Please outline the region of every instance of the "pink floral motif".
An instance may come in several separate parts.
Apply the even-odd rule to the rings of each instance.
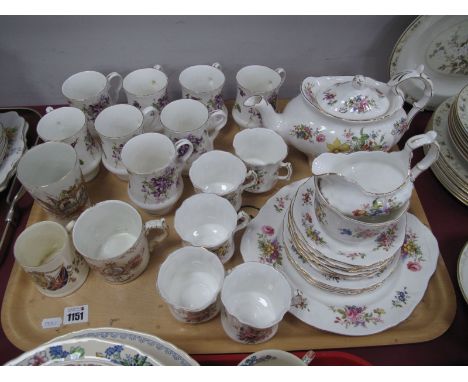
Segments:
[[[407,264],[407,268],[411,271],[416,272],[420,271],[422,268],[421,264],[419,262],[415,262],[409,261]]]
[[[342,324],[346,328],[351,327],[357,327],[361,326],[365,328],[367,327],[366,325],[370,323],[376,325],[384,322],[382,316],[386,313],[384,309],[380,308],[377,308],[372,311],[368,311],[366,306],[347,305],[342,308],[337,308],[331,305],[330,308],[333,312],[338,314],[335,318],[334,323]]]
[[[275,231],[273,227],[264,225],[263,227],[262,225],[262,232],[270,236],[274,234]]]
[[[387,230],[381,233],[376,239],[377,247],[373,249],[374,251],[379,249],[380,248],[381,248],[386,251],[388,251],[392,247],[395,240],[397,236],[397,225],[395,224],[391,226],[387,229]]]
[[[274,206],[275,210],[279,213],[283,211],[284,210],[286,206],[286,202],[290,200],[290,199],[289,195],[285,195],[287,196],[276,197],[276,202],[278,203],[274,204]]]

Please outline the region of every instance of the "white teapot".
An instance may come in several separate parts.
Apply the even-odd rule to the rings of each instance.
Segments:
[[[289,102],[283,113],[277,113],[271,105],[261,96],[255,95],[245,101],[246,106],[254,107],[260,113],[263,126],[277,132],[290,144],[306,154],[311,161],[315,156],[325,152],[344,153],[359,151],[387,151],[396,144],[408,128],[412,119],[426,104],[432,96],[432,82],[424,72],[424,65],[414,70],[409,70],[397,74],[386,84],[361,75],[349,76],[308,77],[302,82],[301,93]],[[405,97],[398,85],[409,79],[418,79],[424,83],[424,93],[421,99],[413,104],[412,108],[407,115],[403,107]]]

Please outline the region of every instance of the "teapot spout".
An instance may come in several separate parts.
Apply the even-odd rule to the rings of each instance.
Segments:
[[[283,122],[283,117],[282,119],[281,114],[276,112],[272,105],[265,100],[265,98],[259,95],[255,95],[250,97],[244,102],[244,106],[253,108],[259,112],[261,116],[263,127],[270,129],[276,132],[281,135],[283,132],[281,126]]]

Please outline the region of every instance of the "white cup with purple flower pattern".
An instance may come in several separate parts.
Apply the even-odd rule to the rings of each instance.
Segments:
[[[196,194],[186,199],[176,211],[174,222],[174,228],[183,241],[184,245],[188,246],[203,247],[216,254],[223,264],[230,260],[234,253],[235,248],[233,239],[234,233],[246,227],[250,220],[250,216],[242,210],[238,214],[229,202],[225,199],[214,194]]]
[[[184,138],[174,144],[168,137],[158,133],[144,133],[131,139],[124,145],[121,155],[123,164],[129,175],[128,194],[130,199],[135,205],[149,213],[161,215],[165,214],[171,209],[181,196],[184,186],[181,175],[182,170],[193,150],[193,144]],[[181,156],[177,155],[181,152],[185,153]]]
[[[193,154],[186,163],[184,170],[185,175],[192,164],[198,157],[207,152],[213,150],[214,141],[220,131],[225,125],[227,118],[227,113],[222,110],[216,110],[209,114],[207,107],[200,102],[190,99],[180,99],[170,103],[162,110],[160,118],[164,134],[170,138],[174,143],[181,139],[188,139],[193,145]],[[183,151],[178,154],[183,156]]]
[[[40,138],[44,141],[55,141],[67,143],[73,147],[77,154],[81,170],[85,181],[90,181],[99,173],[102,152],[98,140],[93,137],[88,130],[84,113],[79,109],[72,107],[63,107],[55,109],[49,106],[46,109],[47,114],[41,118],[37,126],[37,132]]]
[[[256,344],[268,341],[276,334],[279,324],[290,308],[292,297],[292,289],[285,277],[271,266],[255,262],[247,262],[237,266],[226,276],[221,293],[221,300],[223,305],[221,317],[222,326],[228,336],[235,341],[245,344]]]
[[[111,106],[103,111],[96,117],[95,126],[103,149],[102,162],[105,168],[123,180],[128,180],[128,176],[127,171],[122,163],[121,152],[126,142],[135,136],[142,134],[144,127],[153,123],[156,117],[154,107],[150,106],[141,111],[133,106],[125,104]]]
[[[248,169],[254,171],[257,175],[257,183],[245,190],[254,193],[261,193],[271,190],[276,184],[278,180],[290,180],[292,173],[292,166],[290,162],[283,162],[288,153],[288,148],[282,137],[273,131],[265,128],[255,128],[244,130],[236,134],[233,141],[233,145],[236,154],[246,165]],[[281,175],[279,174],[280,169],[285,169],[287,174]]]
[[[109,106],[117,103],[122,85],[123,80],[120,74],[116,72],[112,72],[106,76],[100,72],[94,71],[84,71],[75,74],[67,78],[62,85],[62,94],[67,98],[69,105],[82,110],[86,117],[89,131],[93,136],[97,136],[94,125],[95,120],[100,112]]]
[[[224,279],[225,271],[222,263],[214,253],[200,247],[187,246],[179,249],[169,255],[160,267],[157,278],[157,288],[163,300],[167,303],[172,314],[178,321],[193,324],[205,322],[215,317],[219,312],[221,307],[219,296]]]
[[[211,113],[217,110],[222,110],[227,114],[228,112],[222,96],[222,90],[225,83],[225,78],[221,66],[217,61],[211,65],[197,65],[191,66],[183,70],[179,76],[179,81],[182,91],[182,98],[196,100],[202,102],[207,108],[210,113]],[[228,121],[226,120],[224,124]]]
[[[149,106],[154,106],[157,117],[153,123],[145,128],[144,132],[158,132],[161,127],[159,117],[162,110],[168,103],[168,92],[167,94],[168,78],[161,65],[156,65],[151,68],[145,68],[136,70],[128,74],[123,80],[123,88],[127,98],[127,103],[136,107],[142,111]]]
[[[237,84],[237,96],[232,111],[232,115],[236,123],[242,128],[264,127],[262,122],[262,118],[259,112],[253,107],[244,105],[245,101],[253,95],[261,96],[265,99],[276,109],[276,106],[279,90],[285,80],[286,74],[285,70],[281,68],[272,69],[268,67],[259,65],[251,65],[242,68],[238,71],[236,76]]]
[[[244,163],[237,157],[229,152],[218,150],[214,150],[200,156],[192,165],[189,172],[189,176],[196,193],[212,193],[222,197],[229,201],[237,212],[242,204],[242,191],[257,184],[257,174],[252,170],[248,170]]]

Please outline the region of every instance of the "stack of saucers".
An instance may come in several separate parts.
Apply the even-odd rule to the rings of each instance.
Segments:
[[[5,155],[7,148],[8,143],[6,134],[2,124],[0,124],[0,164],[1,164]]]
[[[456,148],[463,158],[468,162],[468,84],[461,91],[452,103],[449,114],[448,127],[449,135]]]

